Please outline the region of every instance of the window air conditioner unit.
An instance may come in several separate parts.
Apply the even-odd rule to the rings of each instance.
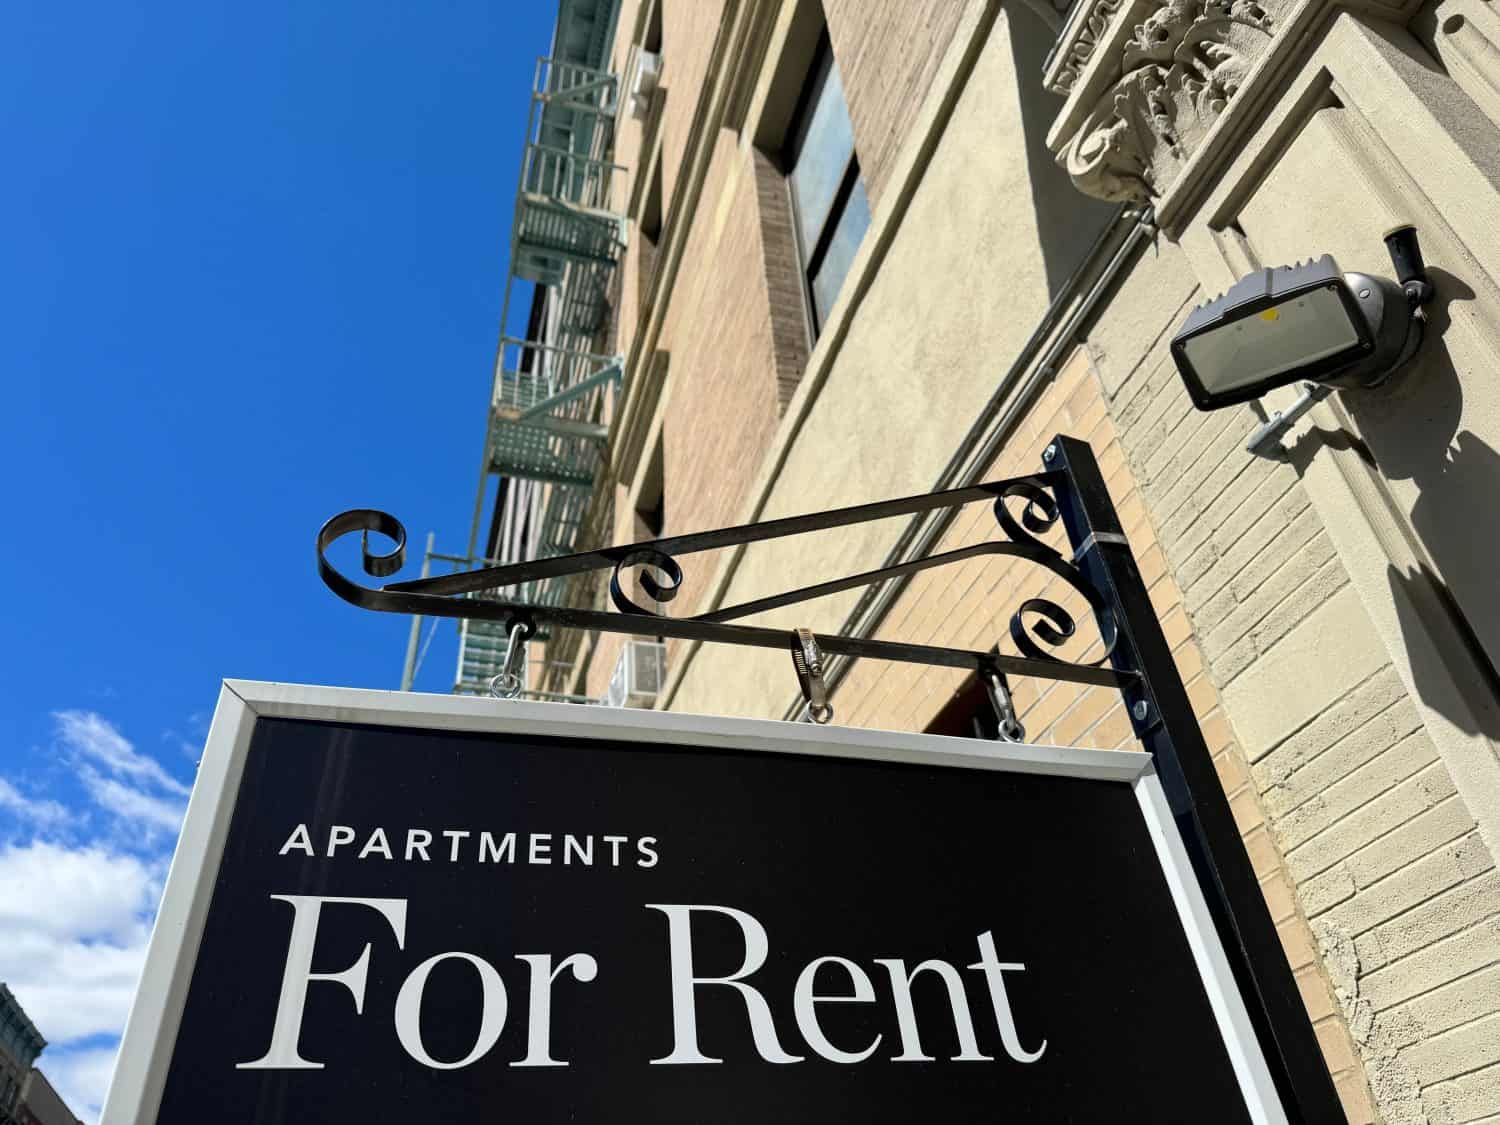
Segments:
[[[658,85],[662,63],[661,53],[640,49],[636,55],[630,81],[630,91],[632,115],[636,120],[646,117]]]
[[[666,659],[664,643],[653,641],[627,640],[624,645],[610,682],[606,696],[606,704],[613,707],[650,708],[654,706],[666,679]]]

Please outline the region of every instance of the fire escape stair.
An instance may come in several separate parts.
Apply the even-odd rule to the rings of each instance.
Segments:
[[[611,161],[618,79],[569,59],[555,58],[539,61],[513,215],[505,325],[516,283],[531,283],[532,314],[526,338],[502,337],[488,418],[484,468],[468,555],[455,561],[471,569],[491,563],[566,554],[576,550],[603,463],[609,397],[623,378],[623,356],[601,354],[596,342],[611,317],[610,291],[626,237],[626,217],[614,209],[623,197],[617,177],[626,171]],[[484,692],[503,663],[509,639],[504,623],[469,618],[462,622],[455,692]],[[480,592],[475,598],[544,605],[559,605],[570,591],[566,578],[530,583],[524,588]],[[495,477],[502,478],[495,519],[506,528],[497,561],[477,557],[479,520]],[[586,19],[612,18],[611,0],[570,0],[578,10],[579,35]]]

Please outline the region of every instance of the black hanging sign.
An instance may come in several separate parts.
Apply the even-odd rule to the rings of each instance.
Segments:
[[[228,682],[215,717],[103,1120],[175,1125],[418,1120],[426,1122],[1285,1121],[1147,756],[610,709]]]

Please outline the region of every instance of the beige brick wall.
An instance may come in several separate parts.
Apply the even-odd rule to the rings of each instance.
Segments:
[[[626,213],[634,191],[646,178],[652,164],[659,159],[664,237],[670,223],[691,135],[721,20],[727,13],[721,0],[622,0],[611,68],[625,82],[627,62],[635,45],[636,25],[651,2],[660,6],[662,31],[662,66],[656,98],[657,108],[644,119],[636,119],[629,110],[628,91],[621,91],[622,111],[617,117],[614,160],[626,170],[616,181],[614,206]],[[631,221],[628,248],[621,263],[618,350],[626,353],[639,327],[645,298],[640,257],[641,236],[638,223]]]
[[[666,90],[666,111],[662,121],[662,145],[665,201],[675,197],[699,97],[703,89],[714,42],[727,8],[723,0],[659,0],[662,4],[662,60],[661,86]]]
[[[746,493],[774,435],[784,400],[783,381],[776,376],[787,345],[773,330],[767,256],[762,236],[762,210],[757,196],[756,153],[740,147],[732,133],[721,132],[699,209],[692,217],[687,244],[660,339],[661,347],[670,352],[672,373],[661,410],[666,536],[731,524],[745,503]],[[694,557],[689,580],[672,606],[673,615],[691,615],[718,560],[712,553]],[[602,638],[588,673],[587,693],[600,696],[608,682],[621,642],[616,638]],[[629,510],[617,513],[617,539],[632,536]],[[670,642],[669,661],[679,644]]]
[[[1257,419],[1246,410],[1202,414],[1192,409],[1165,352],[1165,331],[1181,320],[1180,305],[1162,295],[1194,296],[1190,279],[1166,283],[1176,252],[1165,246],[1138,267],[1090,341],[1094,365],[1078,356],[1039,397],[990,476],[1007,477],[1035,470],[1048,437],[1059,431],[1085,437],[1095,449],[1197,713],[1350,1121],[1458,1123],[1493,1120],[1500,1109],[1500,876],[1456,790],[1291,467],[1250,457],[1242,448]],[[1000,559],[926,573],[914,581],[879,635],[983,648],[1005,635],[1010,608],[1038,592],[1067,602],[1067,589]],[[838,693],[840,723],[920,730],[947,704],[963,676],[861,662]],[[1133,745],[1127,720],[1110,692],[1020,680],[1013,687],[1030,740],[1104,747]],[[975,505],[936,549],[942,551],[995,536],[986,506]],[[1132,315],[1134,302],[1150,301],[1157,325]]]
[[[644,122],[636,120],[627,108],[617,115],[615,125],[615,161],[624,165],[626,171],[614,181],[612,188],[612,205],[620,214],[628,211],[632,193],[645,171],[642,149]],[[622,352],[628,349],[630,338],[635,332],[640,309],[640,273],[638,257],[634,252],[640,238],[638,226],[632,222],[627,231],[627,258],[618,269],[619,279],[618,305],[615,309],[616,333],[612,346]],[[622,0],[613,50],[609,65],[611,70],[625,81],[625,67],[634,43],[635,24],[641,13],[642,0]]]
[[[799,383],[808,359],[810,346],[802,265],[797,251],[790,197],[784,177],[769,156],[757,150],[751,153],[756,189],[756,203],[761,239],[773,349],[778,410],[784,411]]]
[[[686,238],[681,266],[670,289],[657,297],[667,310],[655,350],[669,353],[671,376],[660,406],[664,461],[665,535],[678,534],[733,522],[745,490],[770,441],[805,357],[782,325],[773,327],[771,293],[781,280],[777,255],[767,253],[762,227],[770,226],[773,240],[784,221],[758,187],[757,156],[728,131],[716,133],[709,171],[697,207],[689,213],[679,207],[677,187],[724,6],[710,0],[657,0],[661,5],[663,63],[658,124],[664,238]],[[628,353],[644,316],[639,226],[631,223],[631,241],[622,260],[617,350]],[[592,697],[604,695],[624,638],[606,634],[596,639],[579,689]],[[616,141],[616,161],[626,166],[632,179],[645,175],[643,143],[654,143],[644,123],[622,113]],[[616,71],[623,74],[642,0],[625,0],[613,58]],[[629,481],[610,482],[617,500],[612,541],[635,539]],[[675,615],[690,614],[703,589],[690,580],[671,607]],[[714,555],[696,556],[692,574],[697,583],[716,563]]]
[[[663,413],[666,456],[665,491],[670,534],[711,527],[732,519],[742,507],[751,479],[773,436],[780,415],[768,287],[752,156],[728,132],[721,134],[704,193],[704,203],[694,219],[662,337],[663,346],[671,353],[673,376]]]
[[[1092,344],[1120,441],[1159,533],[1159,549],[1182,590],[1182,603],[1250,775],[1238,796],[1254,838],[1281,850],[1286,867],[1269,873],[1268,901],[1295,902],[1306,919],[1375,1096],[1355,1113],[1357,1067],[1346,1067],[1339,1085],[1356,1121],[1374,1114],[1391,1123],[1492,1121],[1500,1102],[1500,876],[1337,556],[1292,466],[1247,455],[1242,447],[1258,420],[1247,408],[1204,414],[1192,409],[1166,354],[1165,333],[1182,318],[1160,295],[1193,297],[1191,279],[1175,250],[1165,248],[1122,289]],[[1318,1032],[1332,1067],[1350,1050],[1325,1015]],[[1304,993],[1314,1014],[1321,1014],[1312,950],[1304,950]],[[1158,328],[1130,312],[1158,308]]]

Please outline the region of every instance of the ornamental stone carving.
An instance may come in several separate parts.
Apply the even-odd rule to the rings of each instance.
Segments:
[[[1111,20],[1125,0],[1096,0],[1084,14],[1080,26],[1067,45],[1060,52],[1061,60],[1050,86],[1054,91],[1065,95],[1072,90],[1079,77],[1103,41]]]
[[[1082,192],[1110,201],[1147,203],[1170,184],[1239,89],[1251,67],[1271,42],[1272,20],[1256,0],[1169,0],[1132,29],[1119,49],[1120,73],[1060,152],[1059,159]],[[1099,6],[1101,29],[1110,18],[1103,5],[1119,0],[1104,0]],[[1096,51],[1101,31],[1095,29],[1088,53]]]

